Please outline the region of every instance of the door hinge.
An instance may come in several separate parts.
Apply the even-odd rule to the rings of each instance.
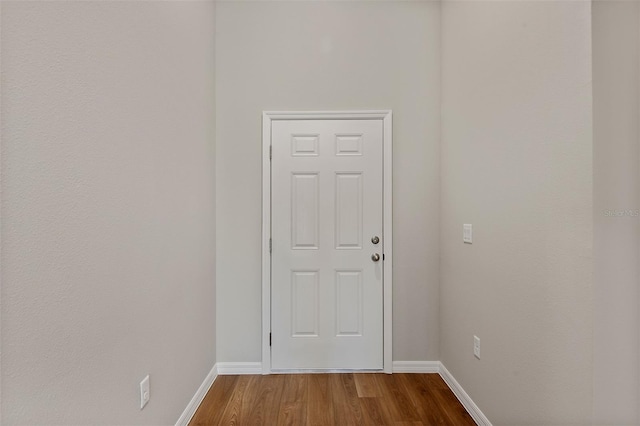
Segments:
[[[270,145],[269,150],[269,158],[271,161],[272,157],[272,145]]]
[[[269,333],[269,346],[272,346],[272,333]]]
[[[269,242],[269,253],[273,252],[272,251],[272,240],[270,237]]]

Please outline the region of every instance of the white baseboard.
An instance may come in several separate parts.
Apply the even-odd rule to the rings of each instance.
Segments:
[[[176,426],[188,426],[188,425],[199,406],[216,379],[218,375],[217,365],[216,363],[210,371],[181,415],[176,423]]]
[[[219,375],[240,375],[259,374],[263,374],[262,367],[262,362],[218,362],[217,365],[217,370]]]
[[[440,365],[440,375],[470,415],[479,426],[492,426],[491,422],[487,418],[451,374],[441,362]]]
[[[439,373],[448,386],[470,415],[479,426],[492,426],[491,422],[487,418],[446,368],[440,361],[393,361],[393,373]],[[176,426],[187,426],[218,375],[235,375],[262,374],[262,362],[222,362],[214,365],[176,423]]]
[[[392,369],[393,373],[439,373],[441,363],[438,361],[393,361],[392,365]]]

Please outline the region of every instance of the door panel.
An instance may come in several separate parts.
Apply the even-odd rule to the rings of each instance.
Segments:
[[[336,249],[362,249],[362,224],[363,218],[362,173],[344,173],[340,172],[335,175],[336,180],[335,195],[336,200],[335,205],[335,233]]]
[[[319,241],[319,173],[297,173],[293,172],[291,176],[291,210],[292,214],[291,223],[291,237],[293,250],[307,249],[318,249]]]
[[[292,271],[291,290],[292,309],[291,312],[291,323],[292,337],[317,337],[319,334],[318,320],[319,308],[318,292],[319,288],[319,275],[318,271]]]
[[[336,336],[362,336],[362,270],[356,271],[336,271],[336,276],[335,280],[336,286]]]
[[[271,283],[272,369],[383,369],[383,261],[372,261],[372,254],[377,253],[382,257],[383,169],[383,133],[382,120],[279,120],[272,123],[271,203],[272,271]],[[373,235],[380,238],[378,245],[371,242]]]

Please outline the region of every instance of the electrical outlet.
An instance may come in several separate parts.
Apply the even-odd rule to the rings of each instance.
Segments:
[[[474,347],[473,352],[475,357],[479,359],[480,359],[480,338],[474,335]]]
[[[472,224],[463,224],[463,242],[465,243],[472,244]]]
[[[149,375],[147,375],[140,383],[140,392],[141,404],[140,408],[143,409],[147,403],[148,403],[150,398],[150,394]]]

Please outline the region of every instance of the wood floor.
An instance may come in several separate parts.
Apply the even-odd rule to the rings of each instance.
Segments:
[[[339,426],[354,425],[391,425],[395,426],[442,425],[476,425],[472,419],[438,374],[347,374],[310,374],[219,376],[201,404],[189,425],[335,425]]]

